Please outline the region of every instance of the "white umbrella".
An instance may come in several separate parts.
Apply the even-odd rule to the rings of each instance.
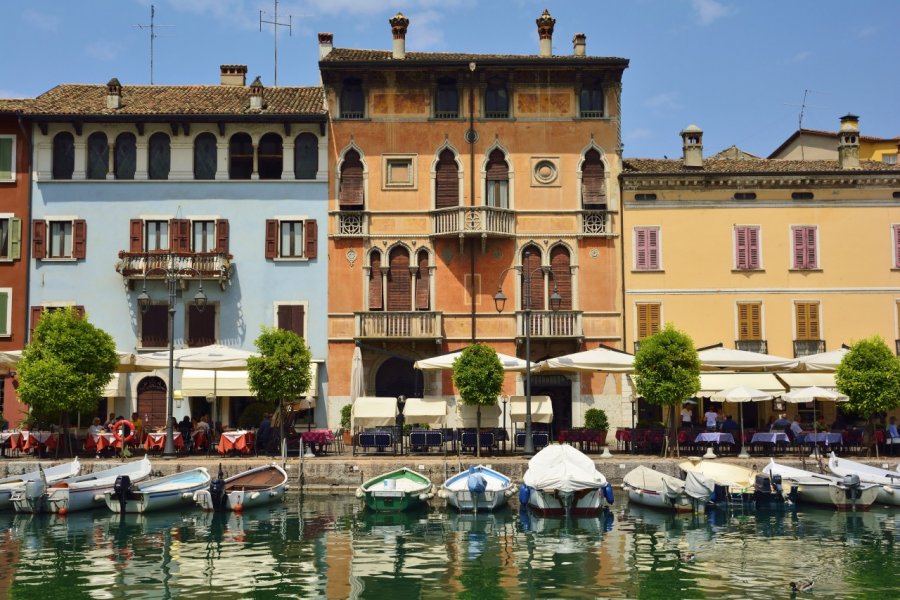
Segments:
[[[365,395],[365,383],[361,350],[359,346],[356,346],[352,357],[350,379],[350,396],[351,404],[355,403],[356,399]]]
[[[699,351],[698,355],[702,369],[763,370],[789,370],[795,368],[798,364],[798,360],[783,357],[716,346]]]
[[[744,436],[744,427],[742,409],[742,403],[749,402],[764,401],[773,399],[773,395],[757,389],[739,386],[718,391],[712,396],[713,400],[730,402],[739,404],[741,432],[741,451],[738,457],[745,458],[749,456],[743,444]]]
[[[837,367],[841,362],[843,358],[849,351],[848,349],[843,347],[837,350],[805,356],[798,359],[799,366],[802,370],[811,371],[835,371]]]
[[[462,350],[455,352],[417,361],[414,364],[414,368],[421,370],[446,370],[453,369],[453,364],[457,357],[461,356]],[[526,371],[526,361],[513,356],[506,355],[498,352],[498,356],[505,371]]]
[[[816,386],[811,386],[804,388],[798,388],[782,395],[782,399],[790,403],[802,403],[813,402],[814,429],[817,419],[815,401],[824,401],[845,402],[849,400],[848,396],[836,391],[823,388]],[[817,446],[812,456],[817,456]]]
[[[173,352],[173,364],[174,368],[191,369],[224,370],[231,369],[239,370],[247,368],[247,359],[253,356],[259,356],[258,353],[232,347],[220,345],[207,345],[209,346],[177,349]],[[168,349],[159,351],[136,355],[134,361],[135,366],[151,370],[168,367],[170,358]]]
[[[541,361],[534,366],[533,371],[593,371],[616,372],[633,372],[634,356],[626,352],[601,345],[597,348]]]

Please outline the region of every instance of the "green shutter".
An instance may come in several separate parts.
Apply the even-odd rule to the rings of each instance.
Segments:
[[[9,137],[2,137],[0,140],[0,180],[11,180],[13,177],[14,164],[13,166],[13,138]]]
[[[15,218],[10,219],[9,244],[9,259],[21,259],[21,246],[22,228],[21,219]]]
[[[9,292],[0,292],[0,335],[9,335],[8,311],[9,301]]]

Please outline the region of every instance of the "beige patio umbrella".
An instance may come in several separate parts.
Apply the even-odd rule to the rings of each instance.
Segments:
[[[735,403],[739,403],[741,435],[741,451],[738,456],[741,458],[749,458],[749,454],[744,445],[744,426],[742,408],[743,403],[750,402],[764,401],[773,399],[772,395],[766,392],[756,389],[742,386],[738,386],[716,392],[712,397],[714,400]]]
[[[787,402],[797,404],[811,402],[813,403],[813,409],[814,425],[817,420],[816,409],[816,401],[824,401],[845,402],[849,400],[849,397],[837,391],[823,388],[816,386],[811,386],[804,388],[799,388],[786,393],[782,395],[782,399]],[[818,447],[814,445],[814,450],[811,456],[814,458],[818,456]]]

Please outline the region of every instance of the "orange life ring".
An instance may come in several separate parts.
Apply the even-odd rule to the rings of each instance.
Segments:
[[[116,440],[123,443],[129,443],[135,439],[135,433],[136,429],[132,423],[125,419],[116,422],[113,427],[113,434]],[[121,434],[121,427],[127,425],[129,429],[128,435],[123,438]]]

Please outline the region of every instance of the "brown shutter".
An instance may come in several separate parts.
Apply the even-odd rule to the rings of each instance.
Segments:
[[[650,304],[648,310],[649,335],[654,335],[660,331],[660,312],[661,304]]]
[[[278,255],[278,233],[279,221],[274,219],[267,219],[265,226],[265,258],[276,258]]]
[[[486,175],[486,180],[508,180],[508,167],[503,152],[496,148],[489,156],[489,162],[487,166]]]
[[[749,329],[750,339],[755,340],[762,340],[761,325],[761,304],[757,303],[749,305]]]
[[[761,327],[761,303],[738,303],[738,315],[739,323],[738,332],[739,340],[762,340]]]
[[[29,336],[30,341],[34,341],[34,337],[33,333],[39,322],[41,318],[43,311],[43,306],[32,306],[30,310],[31,314]]]
[[[381,256],[380,252],[376,251],[372,253],[370,260],[369,293],[369,297],[368,302],[369,310],[383,310],[382,278],[381,267]]]
[[[416,281],[416,310],[430,310],[430,271],[428,261],[428,254],[424,251],[420,251],[418,255]]]
[[[135,253],[139,253],[144,251],[144,243],[143,239],[144,227],[144,222],[140,219],[130,219],[130,252]]]
[[[745,304],[738,304],[738,336],[739,340],[750,340],[749,306],[751,305]]]
[[[86,258],[86,221],[82,219],[77,219],[73,221],[73,245],[72,256],[76,259],[82,259]]]
[[[453,154],[449,149],[445,149],[440,155],[438,164],[436,165],[435,194],[435,207],[438,209],[458,206],[459,202],[459,186],[458,167]]]
[[[278,305],[278,328],[281,329],[291,331],[302,337],[304,336],[304,320],[305,308],[301,305]]]
[[[188,347],[200,347],[210,345],[216,343],[215,334],[216,311],[215,305],[209,304],[201,311],[192,304],[189,307],[189,316]]]
[[[229,254],[229,223],[227,219],[218,219],[216,222],[216,245],[217,243],[216,252],[219,254]]]
[[[553,279],[549,282],[551,294],[554,287],[562,298],[559,310],[572,310],[573,305],[572,292],[572,279],[570,265],[570,258],[568,250],[562,246],[556,246],[551,251],[551,269],[553,273]]]
[[[809,339],[814,340],[821,340],[820,333],[819,313],[818,309],[819,307],[818,303],[809,303],[807,310],[808,318],[808,329]]]
[[[350,150],[345,156],[341,169],[339,193],[339,203],[342,208],[361,208],[364,206],[363,183],[363,166],[359,155],[356,151]]]
[[[317,258],[317,222],[313,219],[309,219],[304,222],[305,230],[305,254],[306,258],[311,259]]]
[[[185,219],[172,219],[170,222],[170,251],[175,252],[190,252],[191,224],[189,220]]]
[[[641,340],[649,336],[648,332],[649,330],[649,320],[648,316],[649,310],[649,305],[645,304],[636,304],[637,316],[637,339]]]
[[[545,310],[544,293],[544,280],[543,273],[539,268],[541,265],[541,254],[539,249],[534,246],[529,246],[530,256],[526,259],[523,252],[523,262],[522,285],[523,295],[521,301],[521,310],[525,309],[530,298],[530,308],[533,310]],[[530,279],[530,290],[527,290],[524,285],[526,272]]]
[[[168,345],[168,310],[167,305],[155,304],[150,306],[146,313],[141,313],[141,343],[142,347],[163,347]]]
[[[389,258],[389,267],[387,289],[387,311],[411,311],[411,276],[409,268],[410,264],[410,258],[407,250],[403,248],[394,248],[391,252]]]
[[[44,259],[46,255],[46,239],[47,225],[45,220],[34,220],[32,224],[32,256],[36,259]]]
[[[596,205],[601,205],[606,203],[604,170],[600,155],[598,151],[592,149],[585,154],[582,170],[582,195],[583,203],[586,207]]]
[[[79,318],[83,319],[85,316],[85,307],[82,305],[75,305],[74,307],[75,313]]]

